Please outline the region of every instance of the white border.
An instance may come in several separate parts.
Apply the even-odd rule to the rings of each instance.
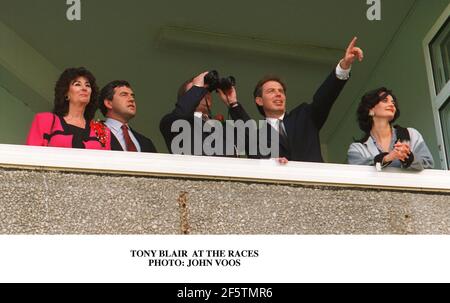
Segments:
[[[376,168],[369,166],[362,166],[299,162],[290,162],[286,165],[280,165],[274,160],[261,160],[160,154],[138,153],[128,153],[113,151],[85,150],[12,145],[0,145],[0,167],[28,168],[39,169],[53,169],[57,170],[156,176],[230,180],[292,184],[308,184],[331,185],[351,187],[380,188],[402,190],[450,192],[450,171],[434,170],[415,171],[389,168],[377,173]]]
[[[335,282],[392,282],[450,282],[450,253],[449,236],[410,236],[406,237],[394,236],[33,236],[0,236],[2,247],[0,251],[0,282],[51,283],[95,283],[99,282],[116,283],[294,283],[317,282],[326,283]],[[258,257],[225,259],[240,259],[240,266],[178,267],[174,266],[156,267],[148,265],[149,258],[132,258],[130,250],[187,250],[189,255],[195,250],[258,250]],[[186,262],[191,258],[181,258]],[[163,259],[181,259],[175,257]],[[195,302],[205,301],[200,299]]]

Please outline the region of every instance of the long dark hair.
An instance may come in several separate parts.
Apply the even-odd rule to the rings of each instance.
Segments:
[[[69,103],[66,99],[66,95],[73,80],[77,79],[79,77],[85,77],[89,81],[91,88],[91,93],[90,100],[88,104],[85,109],[84,116],[87,121],[91,121],[94,117],[96,111],[98,107],[97,103],[98,93],[98,89],[95,78],[92,73],[83,67],[77,68],[69,68],[64,71],[61,75],[56,83],[55,87],[55,91],[53,113],[59,116],[63,117],[67,115],[69,110]]]
[[[370,91],[363,95],[363,96],[357,110],[357,120],[360,128],[364,133],[364,138],[355,141],[363,143],[369,138],[371,130],[373,126],[373,118],[369,114],[370,110],[377,105],[380,101],[384,100],[387,96],[391,95],[395,102],[394,103],[396,110],[394,117],[390,122],[391,126],[400,115],[400,111],[397,99],[390,89],[383,87],[381,87],[374,90]]]

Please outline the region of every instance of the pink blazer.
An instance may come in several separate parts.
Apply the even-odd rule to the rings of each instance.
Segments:
[[[28,135],[26,144],[34,146],[44,146],[68,148],[72,148],[72,143],[73,135],[67,127],[65,121],[63,123],[58,116],[52,113],[46,112],[36,114],[33,121]],[[111,134],[109,129],[105,126],[105,131],[107,138],[105,141],[105,147],[101,144],[94,130],[89,127],[90,130],[89,134],[89,138],[83,138],[83,144],[86,149],[111,150],[110,140]]]

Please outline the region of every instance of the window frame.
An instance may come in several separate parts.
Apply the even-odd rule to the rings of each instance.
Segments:
[[[450,159],[447,159],[444,137],[440,115],[440,108],[445,105],[446,101],[450,98],[450,81],[448,81],[438,94],[437,92],[433,70],[430,45],[450,17],[450,3],[446,8],[441,16],[437,20],[426,36],[423,41],[423,52],[424,50],[426,68],[433,113],[440,158],[441,167],[446,169],[450,169]]]

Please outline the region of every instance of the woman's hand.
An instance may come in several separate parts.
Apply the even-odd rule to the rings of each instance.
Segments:
[[[384,157],[383,161],[386,162],[391,162],[397,159],[401,161],[404,161],[409,158],[409,156],[411,152],[410,147],[408,143],[401,142],[397,142],[394,146],[394,148],[389,154]]]

